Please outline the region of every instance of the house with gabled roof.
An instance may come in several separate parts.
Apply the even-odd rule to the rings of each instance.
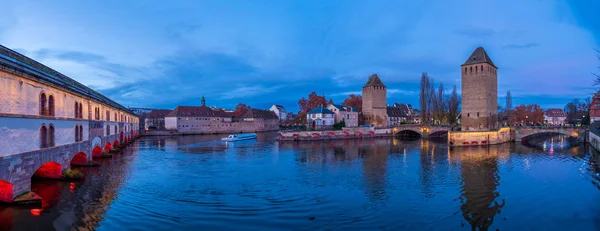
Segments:
[[[307,113],[307,128],[310,129],[319,130],[323,130],[332,129],[335,122],[335,113],[323,106],[318,106],[318,107],[312,110]]]
[[[334,123],[339,123],[340,121],[344,121],[345,125],[345,127],[357,127],[358,125],[358,110],[355,108],[348,105],[338,104],[328,104],[326,108],[335,113]]]

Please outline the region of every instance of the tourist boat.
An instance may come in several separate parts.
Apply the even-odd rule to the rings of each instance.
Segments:
[[[221,139],[221,141],[229,142],[232,141],[237,141],[244,140],[255,139],[257,138],[256,134],[252,133],[247,133],[249,134],[244,134],[230,135],[227,137]]]

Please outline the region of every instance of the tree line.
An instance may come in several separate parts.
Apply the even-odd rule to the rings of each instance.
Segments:
[[[434,79],[428,76],[427,73],[423,73],[421,77],[419,101],[421,110],[420,114],[421,124],[428,124],[432,123],[439,124],[456,124],[460,110],[461,99],[457,92],[455,84],[452,91],[449,95],[444,93],[444,86],[441,82],[436,90]]]

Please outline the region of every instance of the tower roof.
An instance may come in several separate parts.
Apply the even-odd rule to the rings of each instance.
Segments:
[[[487,63],[495,67],[497,66],[495,66],[483,47],[479,47],[475,49],[475,50],[471,55],[465,62],[463,65],[477,64],[480,63]]]
[[[374,86],[385,87],[385,86],[378,76],[377,74],[372,74],[369,78],[365,85],[364,84],[363,88],[366,87]]]

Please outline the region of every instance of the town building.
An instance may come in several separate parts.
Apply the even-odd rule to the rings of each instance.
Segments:
[[[357,127],[358,125],[358,110],[348,105],[330,104],[328,104],[326,108],[335,113],[335,118],[334,122],[337,123],[341,121],[344,121],[345,125],[345,127]]]
[[[145,118],[145,123],[144,121],[145,126],[145,130],[162,130],[166,129],[165,126],[165,118],[171,111],[172,110],[158,109],[153,109]]]
[[[380,79],[377,74],[372,74],[369,78],[365,84],[362,89],[362,105],[363,115],[366,123],[374,125],[377,127],[386,126],[387,116],[387,102],[386,87]]]
[[[552,109],[549,109],[544,112],[544,120],[546,124],[553,125],[564,125],[566,122],[567,117],[565,112],[561,109],[557,109],[556,108]]]
[[[388,106],[387,109],[387,115],[388,119],[387,122],[387,126],[395,126],[412,122],[410,119],[409,114],[406,107],[402,107]]]
[[[497,68],[492,61],[486,52],[483,47],[478,47],[471,55],[461,67],[462,79],[462,106],[461,131],[481,131],[494,130],[499,128],[497,110]]]
[[[242,121],[246,123],[251,123],[251,127],[255,129],[254,131],[273,131],[279,129],[279,118],[275,112],[268,110],[264,110],[251,108],[241,117]]]
[[[277,116],[280,121],[285,121],[287,116],[287,113],[284,107],[283,106],[274,104],[274,105],[271,106],[269,110],[274,112]]]
[[[279,129],[278,120],[275,114],[269,111],[256,109],[250,109],[239,119],[233,119],[233,113],[225,111],[221,109],[217,109],[204,106],[179,106],[165,116],[165,128],[168,130],[175,130],[182,134],[211,134],[234,133],[259,132],[268,131],[274,131]]]
[[[103,151],[108,151],[138,135],[139,124],[138,117],[129,109],[82,84],[42,64],[8,48],[0,45],[0,138],[0,196],[0,202],[12,202],[15,197],[30,191],[32,176],[47,178],[61,178],[62,170],[77,165],[84,165],[92,160],[92,156],[97,157],[101,156]]]
[[[145,119],[152,110],[155,110],[151,108],[141,108],[133,107],[129,107],[127,108],[131,111],[138,117],[139,121],[139,125],[140,129],[145,129]]]
[[[307,125],[308,129],[321,130],[323,130],[332,129],[335,122],[335,113],[323,106],[318,106],[318,107],[312,110],[307,113]]]
[[[592,101],[590,105],[590,123],[592,123],[595,121],[600,121],[600,91],[599,91],[592,97]]]

